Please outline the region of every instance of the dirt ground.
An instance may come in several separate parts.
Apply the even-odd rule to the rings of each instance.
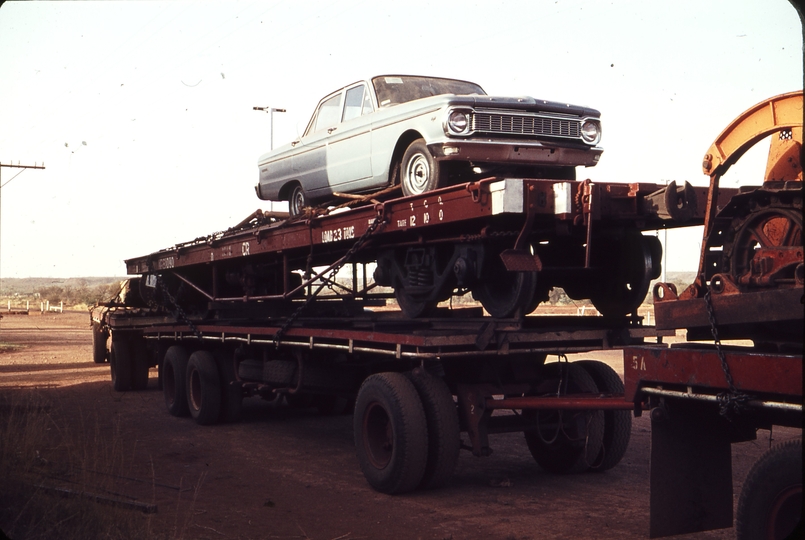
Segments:
[[[158,505],[158,512],[151,517],[150,528],[159,537],[209,539],[256,539],[297,538],[321,540],[388,539],[430,539],[647,538],[649,525],[649,421],[647,416],[635,419],[630,446],[621,464],[606,473],[557,476],[543,472],[532,459],[521,434],[492,435],[493,456],[480,459],[463,450],[452,482],[446,488],[392,497],[373,491],[364,480],[354,454],[351,416],[321,417],[314,411],[279,408],[255,398],[244,400],[244,420],[236,424],[205,427],[168,415],[154,369],[146,392],[117,393],[111,389],[108,366],[92,363],[89,318],[85,312],[4,317],[0,324],[0,394],[7,396],[37,388],[49,398],[55,424],[120,437],[126,454],[126,469],[116,481],[115,492],[130,499]],[[769,445],[769,431],[760,431],[757,440],[733,445],[734,488],[736,505],[742,482],[752,464]],[[732,528],[676,538],[735,538]],[[583,355],[604,360],[621,372],[619,352]],[[774,431],[775,442],[801,436],[801,430],[779,428]]]

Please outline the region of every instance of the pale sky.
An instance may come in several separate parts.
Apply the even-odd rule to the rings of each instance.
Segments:
[[[722,129],[741,112],[767,97],[803,88],[802,28],[796,12],[787,0],[684,0],[671,2],[639,1],[546,0],[450,2],[355,0],[328,2],[274,0],[231,2],[5,2],[0,9],[0,163],[43,164],[46,170],[27,170],[9,182],[21,170],[0,167],[2,206],[0,212],[0,277],[64,277],[125,275],[124,260],[230,227],[266,203],[256,198],[257,158],[270,147],[269,115],[251,110],[254,105],[288,109],[274,115],[274,146],[285,144],[302,131],[319,99],[336,88],[377,74],[402,73],[461,78],[479,83],[490,95],[522,95],[589,106],[602,111],[604,154],[598,167],[579,170],[579,177],[601,182],[708,182],[700,168],[703,154]],[[701,230],[670,236],[669,271],[695,271]],[[726,178],[727,184],[761,182],[768,144],[757,148]]]

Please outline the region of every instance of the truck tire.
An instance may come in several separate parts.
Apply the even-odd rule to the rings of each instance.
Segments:
[[[92,327],[93,359],[94,363],[99,364],[105,363],[108,359],[107,343],[109,335],[108,330],[104,330],[99,323],[93,322]]]
[[[461,444],[459,422],[457,408],[450,390],[443,380],[428,373],[419,367],[406,374],[414,385],[422,402],[426,418],[428,439],[428,453],[425,471],[418,487],[422,489],[431,489],[443,486],[449,481],[452,476],[457,463]]]
[[[131,389],[132,383],[132,367],[133,357],[129,339],[113,339],[110,355],[110,367],[113,389],[116,391],[127,391]]]
[[[221,411],[221,388],[220,379],[214,356],[209,351],[199,350],[191,354],[188,361],[186,374],[187,402],[190,413],[194,420],[201,425],[212,425],[218,421]]]
[[[439,164],[432,156],[425,143],[424,139],[420,138],[413,141],[406,150],[402,159],[400,172],[402,191],[404,196],[416,195],[437,189],[440,185],[440,177]]]
[[[604,420],[603,411],[560,411],[526,411],[522,412],[525,418],[538,423],[538,428],[525,430],[525,437],[529,450],[537,463],[548,472],[559,474],[579,473],[588,470],[599,455],[603,443],[604,429]],[[563,382],[561,394],[589,393],[598,393],[598,389],[592,378],[585,369],[574,364],[562,363],[550,363],[543,367],[543,378],[533,395],[555,395],[561,379]],[[545,427],[545,424],[555,424],[556,427]]]
[[[188,356],[187,352],[183,347],[177,346],[172,346],[167,349],[164,359],[162,371],[163,383],[163,393],[168,411],[173,416],[181,417],[189,415],[189,410],[187,402],[186,381],[186,376],[188,360]]]
[[[141,338],[135,338],[130,341],[130,348],[132,356],[132,389],[136,391],[145,390],[148,385],[150,365],[150,359],[145,339]]]
[[[596,472],[602,472],[610,469],[619,463],[627,450],[631,434],[632,422],[632,412],[627,410],[603,410],[604,420],[604,434],[602,448],[590,470]],[[608,365],[602,362],[593,360],[582,360],[574,363],[583,367],[592,378],[600,392],[611,394],[624,394],[624,386],[620,376]]]
[[[786,441],[767,450],[752,467],[742,488],[738,504],[736,523],[736,536],[738,540],[765,539],[803,538],[793,534],[798,526],[801,535],[802,485],[802,441],[799,439]]]
[[[422,479],[427,464],[428,450],[427,423],[422,403],[412,382],[404,374],[389,372],[370,375],[360,387],[353,416],[354,436],[357,457],[363,473],[369,484],[377,491],[388,494],[403,493],[414,490]]]

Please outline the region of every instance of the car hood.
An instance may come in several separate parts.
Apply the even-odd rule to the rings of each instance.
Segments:
[[[514,97],[494,96],[451,96],[451,102],[456,104],[460,103],[479,108],[506,109],[522,110],[532,112],[544,112],[576,115],[581,116],[600,117],[600,112],[592,108],[534,98],[529,96]]]

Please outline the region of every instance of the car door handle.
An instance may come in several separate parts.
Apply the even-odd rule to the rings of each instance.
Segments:
[[[332,127],[327,129],[328,134],[330,134],[336,130],[337,130],[337,127]]]

